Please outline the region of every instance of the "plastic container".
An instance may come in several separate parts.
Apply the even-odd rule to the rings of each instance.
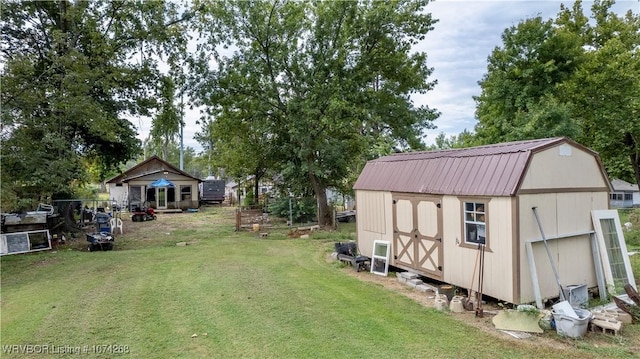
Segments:
[[[572,306],[571,306],[569,302],[565,300],[555,304],[552,306],[553,310],[554,313],[561,314],[573,318],[578,319],[579,317]]]
[[[587,308],[589,298],[588,294],[588,290],[586,284],[582,284],[580,285],[570,285],[563,288],[564,297],[565,297],[572,307]]]
[[[557,333],[560,335],[572,338],[579,338],[585,335],[587,331],[589,322],[590,322],[592,315],[589,311],[577,308],[573,308],[578,318],[574,318],[561,313],[555,312],[553,314]]]

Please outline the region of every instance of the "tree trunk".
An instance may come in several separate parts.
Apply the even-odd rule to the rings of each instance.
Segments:
[[[630,156],[631,163],[633,167],[636,183],[639,187],[640,185],[640,154],[633,154],[633,152]]]
[[[260,177],[257,176],[259,175],[254,175],[254,197],[253,204],[255,205],[259,204],[259,183]]]
[[[626,145],[630,148],[630,159],[633,170],[636,183],[640,187],[640,149],[638,148],[638,144],[632,134],[627,132],[625,140]]]
[[[331,219],[330,221],[331,212],[328,205],[326,193],[326,186],[322,184],[318,177],[314,174],[310,172],[309,175],[310,180],[317,202],[317,209],[318,225],[322,227],[327,227],[331,226]]]
[[[167,161],[168,155],[168,141],[164,141],[162,145],[162,159],[165,161]]]

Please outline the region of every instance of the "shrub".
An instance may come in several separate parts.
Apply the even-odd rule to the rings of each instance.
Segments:
[[[628,216],[628,221],[632,224],[632,228],[638,230],[640,230],[640,209],[634,209]]]
[[[316,217],[316,202],[314,198],[310,198],[291,198],[291,206],[292,218],[294,222],[302,223],[311,221],[312,219]],[[270,202],[269,211],[274,216],[282,218],[289,219],[289,197],[280,197]]]

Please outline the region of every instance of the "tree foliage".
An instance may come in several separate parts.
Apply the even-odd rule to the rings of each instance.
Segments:
[[[489,59],[487,73],[479,83],[483,92],[476,98],[478,123],[475,129],[475,142],[482,144],[541,137],[568,136],[599,152],[610,176],[640,183],[640,16],[629,11],[623,17],[611,12],[612,0],[595,1],[591,9],[593,22],[584,15],[581,2],[577,1],[572,8],[562,6],[556,19],[544,21],[539,17],[525,20],[503,32],[503,45],[494,49]]]
[[[502,36],[503,48],[495,48],[488,60],[488,72],[480,82],[482,93],[476,99],[478,104],[476,115],[479,122],[475,129],[480,143],[491,143],[541,137],[566,136],[575,137],[579,129],[570,115],[570,110],[562,100],[563,84],[575,71],[583,56],[580,39],[577,35],[556,30],[551,20],[543,21],[540,16],[522,22],[505,30]]]
[[[408,96],[412,93],[429,91],[435,83],[427,81],[432,70],[426,66],[426,54],[412,51],[412,45],[424,38],[435,22],[424,10],[427,1],[340,1],[248,1],[206,2],[195,4],[203,8],[198,30],[208,39],[195,67],[198,71],[196,86],[201,104],[208,106],[212,126],[210,133],[218,149],[233,149],[237,158],[251,157],[250,170],[270,168],[278,173],[295,193],[302,194],[312,191],[317,199],[320,223],[325,224],[329,215],[326,194],[326,187],[344,186],[344,182],[368,157],[370,148],[383,144],[408,148],[424,148],[421,139],[422,131],[431,126],[438,113],[426,107],[415,107]],[[217,68],[208,67],[210,55],[216,61]],[[222,42],[229,50],[225,53],[215,46]]]
[[[50,195],[60,192],[70,193],[69,189],[87,181],[87,163],[97,166],[99,179],[104,179],[111,169],[135,156],[140,148],[135,129],[125,116],[149,115],[155,106],[155,84],[158,77],[158,59],[172,50],[172,44],[183,35],[167,24],[178,18],[177,4],[169,2],[97,1],[2,1],[2,36],[1,53],[3,65],[1,74],[2,108],[0,115],[2,126],[2,190],[3,196],[22,186],[37,188],[37,195]]]

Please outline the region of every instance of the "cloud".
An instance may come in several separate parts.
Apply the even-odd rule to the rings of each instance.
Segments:
[[[427,35],[424,41],[417,45],[416,50],[426,52],[428,56],[428,65],[434,69],[431,79],[437,79],[438,83],[432,92],[422,95],[416,95],[412,97],[416,106],[427,105],[441,112],[441,116],[434,122],[438,128],[427,132],[427,143],[432,143],[438,133],[444,132],[448,135],[459,134],[464,128],[471,130],[476,125],[474,96],[480,95],[481,90],[478,83],[486,73],[487,59],[495,48],[502,45],[502,33],[507,29],[529,18],[540,16],[544,19],[556,18],[562,3],[569,7],[573,6],[573,1],[482,1],[442,0],[429,3],[426,7],[426,11],[431,13],[434,18],[440,20],[435,25],[434,30]],[[621,14],[632,8],[636,13],[639,6],[637,0],[627,0],[616,3],[613,9],[616,13]],[[585,1],[582,5],[585,14],[589,14],[593,2]]]

